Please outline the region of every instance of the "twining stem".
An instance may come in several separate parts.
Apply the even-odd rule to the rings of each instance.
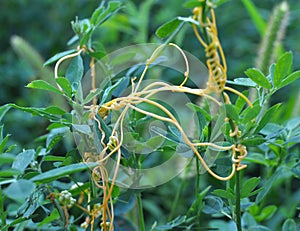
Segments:
[[[235,209],[236,221],[237,230],[240,231],[242,231],[241,219],[241,215],[240,200],[241,199],[240,196],[240,173],[241,172],[237,171],[235,177],[236,175],[236,182],[235,180],[236,186],[236,190],[235,194],[236,193],[235,197],[236,201]]]
[[[146,231],[145,226],[144,218],[143,209],[141,194],[141,192],[137,192],[139,193],[136,193],[136,196],[138,208],[138,214],[140,226],[139,229],[141,231]]]

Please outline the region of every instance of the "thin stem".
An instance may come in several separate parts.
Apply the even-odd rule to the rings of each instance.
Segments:
[[[240,196],[240,173],[238,170],[236,173],[236,182],[235,180],[236,186],[236,204],[235,209],[236,221],[237,229],[238,231],[242,231],[241,219],[241,215],[240,200],[241,199]]]
[[[137,192],[139,193],[136,193],[136,196],[138,208],[138,214],[140,226],[139,228],[141,228],[138,230],[142,231],[146,231],[145,226],[144,218],[143,209],[141,194],[141,192]]]
[[[177,191],[175,196],[174,201],[172,204],[172,206],[170,214],[168,218],[168,220],[171,220],[173,218],[176,208],[177,208],[181,193],[185,186],[186,179],[185,181],[184,178],[181,182],[180,186]]]
[[[0,203],[1,219],[1,225],[3,228],[6,224],[6,213],[4,211],[4,199],[2,195],[2,189],[0,185]]]
[[[199,169],[200,165],[199,164],[199,160],[200,159],[196,158],[196,182],[195,195],[197,196],[199,194],[200,182],[200,178]]]
[[[196,179],[195,198],[196,199],[198,198],[198,194],[201,192],[199,192],[200,186],[200,175],[199,171],[200,165],[199,160],[200,159],[196,158]],[[200,218],[197,223],[197,227],[199,231],[201,229],[200,226]],[[198,211],[197,215],[200,214]]]

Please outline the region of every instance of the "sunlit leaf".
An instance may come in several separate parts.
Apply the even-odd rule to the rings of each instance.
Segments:
[[[262,210],[259,215],[255,216],[255,219],[259,222],[269,219],[274,215],[277,210],[277,206],[273,205],[270,205],[266,207],[262,209]]]
[[[31,88],[44,90],[49,91],[60,94],[62,94],[62,92],[58,89],[55,87],[51,85],[47,82],[43,80],[35,80],[33,81],[26,86],[26,87]]]
[[[246,69],[245,73],[249,78],[260,86],[261,86],[267,89],[271,89],[271,87],[272,87],[270,83],[264,74],[259,70],[255,68],[251,68],[247,70]]]
[[[248,197],[251,192],[257,187],[260,182],[260,178],[256,177],[252,177],[254,178],[251,178],[245,181],[242,186],[241,191],[241,198],[243,198]]]
[[[4,178],[8,177],[17,176],[23,173],[19,170],[17,169],[7,169],[5,170],[1,170],[0,173],[0,177],[6,177]]]
[[[296,71],[289,75],[285,78],[278,84],[278,88],[281,88],[287,85],[292,83],[300,78],[300,71]]]
[[[159,27],[156,31],[156,35],[160,38],[163,39],[169,36],[174,32],[180,27],[182,26],[184,22],[178,19],[179,18],[175,18],[173,19]]]
[[[70,99],[72,96],[72,88],[69,81],[67,81],[69,80],[63,77],[59,77],[55,79],[57,80],[56,81],[58,84],[63,90]]]
[[[293,56],[291,52],[287,52],[283,54],[278,60],[275,67],[274,78],[274,86],[276,87],[280,86],[282,81],[285,77],[289,75],[292,69]]]
[[[226,104],[225,106],[226,110],[226,115],[231,119],[235,121],[239,121],[239,116],[237,111],[234,105],[230,104]]]

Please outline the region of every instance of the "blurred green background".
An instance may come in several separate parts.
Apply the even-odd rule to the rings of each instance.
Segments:
[[[21,106],[37,106],[44,107],[49,105],[51,98],[43,92],[26,89],[26,84],[35,79],[44,78],[53,79],[53,66],[43,68],[42,63],[50,57],[59,52],[69,49],[67,42],[73,35],[70,21],[74,20],[77,15],[80,19],[90,16],[94,9],[98,7],[101,1],[89,0],[0,0],[0,19],[1,23],[0,38],[0,105],[13,102]],[[162,24],[178,15],[185,16],[191,15],[191,11],[181,6],[186,1],[180,0],[148,0],[144,1],[134,0],[125,1],[123,10],[102,26],[96,36],[102,41],[108,52],[132,44],[151,42],[161,42],[154,34],[155,30]],[[220,37],[228,63],[228,78],[242,77],[246,69],[254,66],[261,38],[241,0],[230,0],[216,10],[217,23]],[[18,149],[27,148],[35,144],[31,141],[44,134],[48,123],[40,118],[34,118],[30,115],[17,110],[11,110],[4,119],[5,133],[13,134],[9,142],[18,144]],[[300,69],[300,45],[299,41],[300,35],[300,0],[288,0],[291,10],[287,30],[282,44],[285,50],[291,50],[294,55],[294,69]],[[291,114],[298,111],[293,109],[299,105],[299,89],[300,85],[299,81],[293,85],[283,89],[274,96],[273,102],[284,101],[290,109],[286,110],[281,119],[290,118]],[[192,53],[204,61],[205,59],[203,49],[195,38],[190,26],[185,25],[183,30],[175,40],[183,49]],[[161,195],[150,194],[145,201],[147,211],[156,211],[156,216],[152,219],[159,219],[165,208],[171,207],[172,200],[161,202],[161,198],[168,198],[169,190],[161,186]],[[283,1],[277,0],[253,0],[263,18],[267,21],[274,6]],[[185,210],[190,201],[186,200],[177,211],[179,213]],[[20,40],[12,39],[16,34],[25,40],[28,44],[20,44]],[[150,201],[156,200],[160,209],[154,208]],[[188,196],[191,192],[185,191],[184,196]],[[176,181],[170,183],[176,188]],[[295,116],[300,116],[296,112]]]

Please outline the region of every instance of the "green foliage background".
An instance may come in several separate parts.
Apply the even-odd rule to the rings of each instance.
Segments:
[[[79,19],[89,17],[95,8],[99,6],[99,1],[87,0],[66,0],[60,1],[42,0],[12,0],[8,1],[0,1],[0,19],[2,23],[0,33],[0,105],[8,103],[15,103],[21,106],[45,107],[51,105],[51,98],[43,92],[35,91],[24,87],[34,79],[53,78],[52,67],[38,68],[35,64],[47,59],[57,53],[68,49],[66,44],[73,34],[70,22],[77,15]],[[165,0],[155,0],[137,1],[124,1],[125,8],[103,25],[96,35],[109,52],[127,45],[160,41],[155,35],[155,30],[165,22],[179,15],[185,16],[190,15],[190,10],[182,8],[183,1]],[[216,9],[217,24],[220,38],[227,58],[229,79],[245,76],[244,71],[254,66],[261,37],[247,11],[240,0],[231,0]],[[279,171],[276,178],[268,178],[275,169],[266,171],[256,165],[250,166],[246,169],[247,178],[258,177],[274,180],[269,184],[274,184],[281,196],[273,191],[274,201],[270,199],[265,201],[266,206],[275,204],[281,212],[269,220],[266,217],[272,213],[273,207],[266,209],[265,213],[257,214],[264,223],[273,230],[280,230],[283,218],[281,213],[285,213],[285,218],[294,218],[299,221],[299,210],[293,207],[295,205],[300,206],[299,175],[298,171],[298,179],[287,176],[283,177],[286,182],[281,181],[279,175],[284,175],[284,169]],[[168,213],[171,209],[174,196],[171,192],[179,187],[183,188],[180,198],[180,202],[173,215],[180,215],[185,214],[193,199],[194,187],[178,179],[174,179],[166,185],[145,192],[144,206],[146,221],[149,228],[155,222],[162,223],[167,222]],[[49,122],[17,110],[12,110],[3,118],[4,128],[4,134],[11,134],[8,144],[16,144],[15,153],[21,152],[22,149],[35,148],[42,140]],[[300,82],[296,81],[292,85],[280,90],[272,96],[271,106],[278,102],[283,102],[284,106],[274,114],[273,122],[283,124],[293,117],[299,118]],[[299,24],[300,20],[300,2],[296,0],[289,0],[291,11],[287,30],[282,45],[285,51],[292,50],[294,58],[294,69],[300,69],[300,44],[297,40],[300,36]],[[190,27],[186,25],[176,39],[176,43],[202,60],[205,60],[203,49],[195,38]],[[11,38],[15,35],[22,36],[37,52],[41,57],[29,58],[32,51],[25,53],[11,46]],[[282,1],[269,0],[265,1],[255,0],[254,2],[263,18],[267,21],[274,6]],[[59,147],[55,147],[54,152],[63,153],[68,152],[73,160],[81,158],[72,150],[72,142],[68,138],[63,141]],[[208,176],[204,180],[203,186],[211,183],[215,188],[225,186]],[[274,169],[275,163],[266,163],[265,165]],[[220,227],[223,223],[216,221],[215,225]],[[294,155],[299,155],[299,143],[297,150]],[[291,206],[294,212],[288,213]],[[204,219],[210,215],[204,214]]]

